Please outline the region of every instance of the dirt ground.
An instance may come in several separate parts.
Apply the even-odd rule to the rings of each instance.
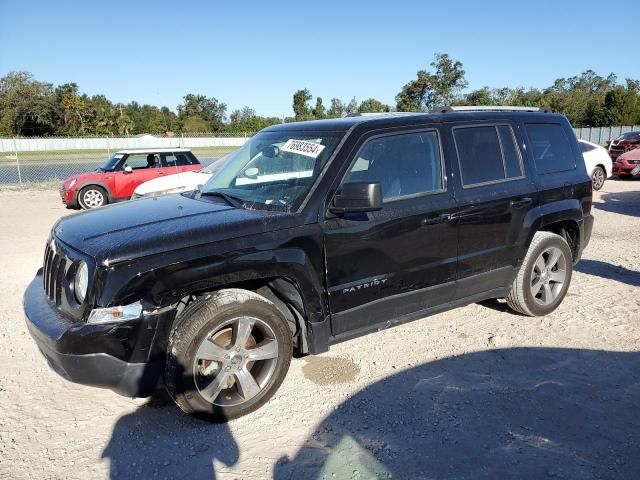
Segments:
[[[211,425],[185,416],[176,407],[120,397],[112,392],[68,383],[49,369],[26,330],[21,307],[22,294],[41,262],[45,239],[54,221],[70,212],[62,207],[55,191],[0,191],[0,479],[52,478],[274,478],[283,479],[330,478],[456,478],[640,478],[640,192],[640,182],[609,180],[594,200],[595,227],[592,240],[574,276],[567,298],[557,311],[545,318],[529,318],[512,314],[499,304],[472,305],[335,346],[328,354],[295,360],[281,389],[267,405],[255,413],[225,425]]]

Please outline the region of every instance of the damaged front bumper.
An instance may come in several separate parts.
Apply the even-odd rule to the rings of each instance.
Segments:
[[[140,318],[123,322],[90,324],[69,318],[59,311],[46,296],[43,287],[42,271],[39,271],[25,292],[23,303],[27,326],[39,349],[53,370],[71,382],[110,389],[122,395],[130,397],[145,397],[151,395],[159,383],[165,359],[164,350],[170,327],[175,315],[175,309],[166,309],[156,312],[143,312]]]

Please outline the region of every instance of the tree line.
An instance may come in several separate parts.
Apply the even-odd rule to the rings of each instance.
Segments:
[[[613,73],[603,77],[590,70],[569,78],[559,78],[546,88],[503,87],[497,88],[485,87],[463,94],[468,85],[463,64],[447,54],[435,54],[429,70],[418,70],[415,78],[403,85],[395,98],[395,105],[386,104],[372,97],[359,102],[354,98],[346,102],[334,96],[325,107],[322,97],[313,98],[308,89],[300,89],[293,94],[293,116],[284,118],[259,116],[250,106],[229,112],[226,104],[213,97],[197,94],[187,94],[174,111],[166,106],[142,105],[134,101],[126,104],[112,102],[104,95],[89,95],[81,93],[76,83],[68,83],[56,86],[37,80],[28,72],[10,72],[0,79],[0,136],[97,135],[118,135],[219,132],[254,132],[273,124],[294,121],[343,117],[350,114],[400,111],[421,112],[445,105],[505,105],[543,107],[567,115],[574,126],[600,126],[640,124],[640,80],[628,79],[621,83]]]

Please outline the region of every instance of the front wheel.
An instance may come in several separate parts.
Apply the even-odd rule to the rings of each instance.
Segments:
[[[606,174],[603,168],[597,165],[592,172],[592,182],[593,190],[598,191],[604,186],[606,178]]]
[[[292,335],[286,320],[274,304],[258,294],[245,290],[227,289],[204,296],[187,307],[176,321],[169,338],[168,353],[165,377],[168,392],[183,411],[207,420],[220,422],[243,416],[265,404],[279,387],[286,376],[292,356]]]
[[[513,283],[511,291],[506,298],[507,304],[514,310],[528,316],[544,316],[554,311],[562,301],[568,289],[572,276],[572,255],[570,247],[561,236],[548,232],[536,232],[523,262]]]
[[[78,201],[82,209],[84,210],[97,208],[104,205],[108,204],[108,199],[105,191],[102,187],[94,186],[87,186],[80,191],[78,195]]]

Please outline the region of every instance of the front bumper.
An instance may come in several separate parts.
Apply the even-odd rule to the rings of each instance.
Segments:
[[[145,397],[151,395],[159,383],[165,358],[165,346],[169,330],[176,311],[172,309],[157,314],[144,312],[140,319],[120,323],[100,324],[88,324],[67,318],[46,297],[43,287],[42,274],[40,270],[25,292],[23,303],[27,326],[38,347],[53,370],[71,382],[110,389],[122,395],[130,397]]]
[[[66,190],[62,189],[59,191],[61,198],[62,202],[67,206],[77,208],[78,206],[78,200],[77,196],[78,192],[77,190]]]

